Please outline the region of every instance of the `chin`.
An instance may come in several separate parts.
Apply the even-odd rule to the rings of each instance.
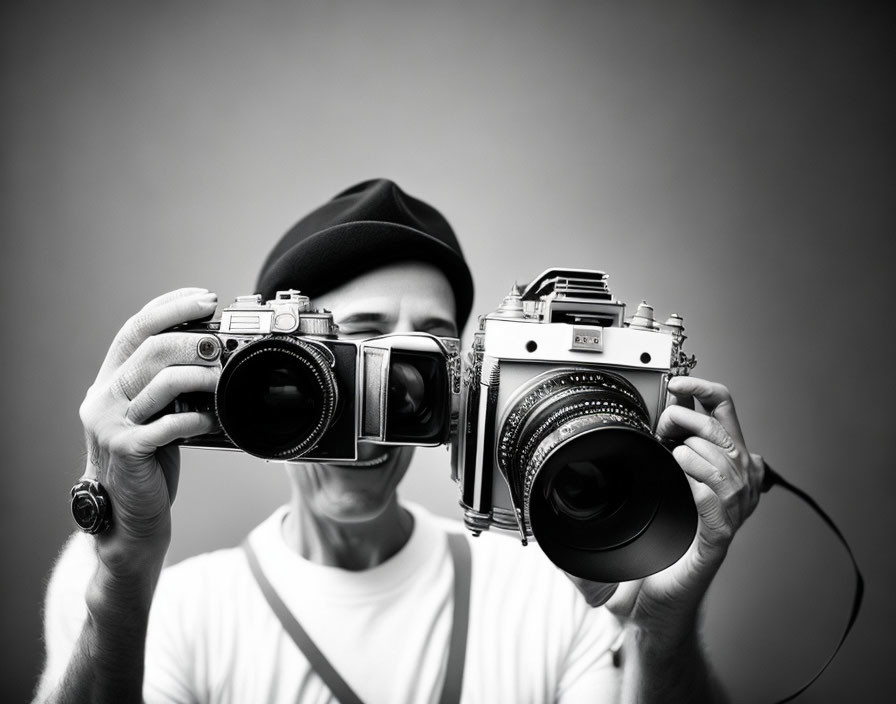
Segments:
[[[316,501],[316,514],[324,516],[335,523],[351,524],[368,522],[380,517],[396,498],[394,492],[385,497],[353,492],[345,492],[335,501]]]
[[[288,463],[288,469],[294,489],[309,508],[319,517],[341,523],[358,523],[372,520],[378,517],[396,501],[396,490],[409,465],[413,450],[409,447],[390,447],[366,445],[360,448],[359,458],[356,462],[334,463]]]

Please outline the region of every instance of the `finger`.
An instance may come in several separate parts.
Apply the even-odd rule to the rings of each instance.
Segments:
[[[217,305],[217,298],[216,294],[194,289],[182,289],[153,300],[129,319],[119,331],[111,344],[97,377],[98,382],[108,377],[119,367],[150,337],[180,323],[205,317],[213,313]]]
[[[727,431],[743,445],[745,444],[730,391],[724,385],[695,377],[685,376],[672,377],[668,385],[668,392],[679,399],[686,398],[696,399],[711,417],[717,418]]]
[[[696,538],[698,545],[711,546],[715,549],[726,550],[734,535],[734,528],[730,521],[721,498],[708,486],[688,476],[687,477],[700,521]],[[718,564],[718,554],[708,555],[698,549],[697,558]]]
[[[165,333],[150,337],[132,354],[116,373],[111,384],[111,389],[114,396],[132,402],[162,370],[168,367],[178,365],[218,366],[218,360],[209,361],[200,357],[197,350],[198,341],[207,336],[194,333]]]
[[[719,420],[690,409],[675,405],[665,408],[657,424],[657,433],[660,437],[676,440],[682,440],[691,436],[696,436],[718,446],[725,452],[733,452],[738,448],[743,449],[742,438],[739,445]]]
[[[691,409],[695,409],[695,400],[693,395],[684,393],[676,394],[671,391],[667,385],[666,404],[667,406],[676,405]]]
[[[138,454],[146,456],[151,455],[159,448],[181,440],[210,433],[216,431],[218,427],[214,414],[202,412],[184,412],[165,415],[151,423],[135,427],[132,437],[133,447]]]
[[[191,365],[169,366],[159,371],[133,399],[129,405],[126,415],[132,423],[140,424],[163,410],[181,394],[196,392],[214,392],[220,373],[220,367]]]
[[[210,292],[206,288],[192,287],[186,287],[167,292],[151,300],[143,306],[141,310],[148,310],[183,297],[206,294]]]
[[[684,444],[673,449],[673,455],[686,474],[709,487],[718,495],[724,498],[733,494],[736,490],[737,477],[733,476],[733,471],[727,473],[724,468],[731,469],[728,458],[718,447],[701,438],[695,437],[689,437]]]

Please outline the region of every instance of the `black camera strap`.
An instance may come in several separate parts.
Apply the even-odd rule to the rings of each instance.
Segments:
[[[471,571],[471,553],[468,539],[462,534],[450,533],[447,537],[454,570],[454,612],[446,674],[439,704],[457,704],[460,699],[465,661],[470,599]],[[360,698],[343,679],[320,650],[283,601],[266,576],[247,538],[242,545],[247,557],[250,569],[265,598],[278,619],[304,655],[313,669],[341,704],[364,704]]]
[[[808,682],[795,692],[783,699],[779,700],[778,704],[783,704],[792,700],[807,689],[825,671],[839,651],[857,619],[864,593],[864,581],[853,553],[842,533],[833,521],[814,499],[805,492],[789,482],[771,468],[768,464],[764,463],[765,474],[761,491],[766,492],[773,486],[779,486],[789,491],[801,499],[814,510],[836,535],[846,550],[852,563],[855,575],[855,588],[850,616],[843,633],[835,649],[820,669]]]

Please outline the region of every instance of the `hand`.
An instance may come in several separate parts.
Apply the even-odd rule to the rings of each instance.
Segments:
[[[98,479],[109,492],[113,511],[113,528],[97,537],[99,542],[116,544],[117,549],[107,549],[105,556],[113,567],[126,571],[135,540],[162,558],[170,540],[170,507],[176,494],[179,472],[179,452],[175,440],[211,432],[216,426],[213,414],[194,412],[170,414],[150,420],[183,392],[213,392],[220,372],[219,362],[206,362],[197,356],[195,335],[186,333],[159,333],[176,324],[212,315],[218,302],[216,296],[203,289],[180,289],[155,299],[125,323],[112,342],[104,362],[80,409],[80,415],[86,434],[88,464],[85,476]]]
[[[693,633],[699,605],[711,581],[721,564],[736,532],[758,504],[764,469],[762,457],[748,452],[729,391],[723,385],[691,377],[675,377],[668,383],[671,403],[658,420],[657,435],[682,442],[672,453],[687,475],[699,516],[696,536],[688,551],[669,568],[643,579],[621,584],[613,595],[612,585],[592,583],[576,578],[572,579],[593,606],[608,600],[607,607],[624,622],[630,622],[666,640],[672,645]],[[705,412],[694,410],[695,399]]]

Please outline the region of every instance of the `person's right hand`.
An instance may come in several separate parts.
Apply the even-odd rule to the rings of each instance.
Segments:
[[[86,477],[98,479],[110,494],[113,526],[98,537],[99,554],[109,568],[123,576],[145,559],[160,566],[170,540],[170,507],[175,497],[179,474],[179,451],[175,441],[213,431],[217,424],[212,413],[189,412],[172,413],[152,419],[180,394],[190,392],[213,392],[220,372],[220,363],[203,361],[197,354],[197,334],[188,333],[159,333],[180,323],[210,316],[217,306],[217,296],[203,289],[185,288],[157,297],[126,322],[112,342],[96,380],[89,389],[79,411],[88,443]]]

